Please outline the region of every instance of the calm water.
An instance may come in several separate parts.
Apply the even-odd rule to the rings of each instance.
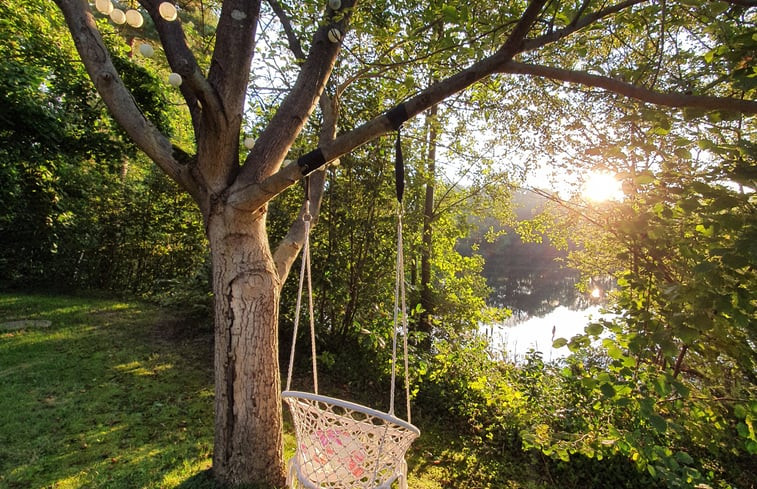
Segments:
[[[598,298],[577,292],[576,286],[578,279],[577,273],[545,263],[540,270],[526,272],[521,275],[511,274],[494,281],[492,302],[498,306],[511,308],[515,313],[505,323],[486,325],[481,331],[490,338],[493,353],[506,360],[516,362],[522,361],[529,350],[541,351],[544,361],[556,360],[571,354],[567,346],[559,349],[552,348],[553,339],[562,338],[568,339],[577,334],[582,334],[588,323],[603,316],[600,312],[607,291],[615,287],[612,278],[594,279],[590,286],[600,291]]]
[[[542,358],[546,361],[554,360],[567,356],[570,352],[567,346],[557,349],[552,348],[552,344],[555,339],[562,337],[568,339],[577,334],[582,334],[586,325],[591,321],[602,317],[599,305],[593,305],[580,310],[571,309],[564,306],[559,306],[547,314],[539,317],[530,317],[523,320],[511,319],[503,324],[488,325],[484,329],[484,333],[488,335],[491,341],[492,350],[508,361],[518,362],[523,360],[528,350],[533,349],[542,352]]]

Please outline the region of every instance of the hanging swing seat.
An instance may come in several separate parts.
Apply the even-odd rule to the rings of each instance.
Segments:
[[[396,481],[401,489],[407,489],[407,465],[403,457],[412,443],[421,433],[411,422],[407,340],[408,334],[405,295],[402,229],[402,188],[399,177],[397,193],[399,205],[397,227],[398,231],[394,314],[389,411],[383,412],[350,402],[318,394],[318,382],[309,239],[310,223],[308,180],[306,178],[306,199],[303,217],[305,236],[288,370],[286,388],[281,395],[290,408],[294,424],[297,443],[295,454],[290,461],[287,486],[291,488],[302,487],[308,489],[389,489]],[[310,393],[290,390],[305,277],[307,281],[312,367],[314,392]],[[405,389],[407,422],[395,416],[395,384],[397,356],[397,332],[401,320],[403,329]],[[402,169],[398,134],[398,148],[397,169]]]
[[[415,426],[392,415],[357,404],[321,395],[296,391],[284,391],[281,396],[288,404],[293,418],[298,445],[295,456],[290,460],[288,487],[293,487],[295,480],[306,489],[389,489],[395,481],[405,488],[407,467],[404,458],[407,450],[420,433]]]

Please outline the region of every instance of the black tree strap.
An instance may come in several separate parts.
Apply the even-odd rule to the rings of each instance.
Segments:
[[[307,175],[324,165],[326,161],[322,151],[320,148],[316,148],[316,149],[300,157],[297,161],[297,163],[301,168],[302,175]]]
[[[401,140],[400,129],[398,126],[395,145],[395,177],[396,193],[398,202],[402,203],[404,191],[404,163],[401,145]]]
[[[403,102],[385,113],[390,122],[394,130],[399,130],[400,126],[409,118],[405,104]]]
[[[395,163],[395,178],[397,199],[401,203],[403,198],[404,190],[404,164],[401,146],[400,128],[405,121],[409,118],[405,104],[403,102],[385,113],[390,122],[393,129],[397,131],[395,147],[396,154]]]

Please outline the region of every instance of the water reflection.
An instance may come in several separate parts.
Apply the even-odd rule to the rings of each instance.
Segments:
[[[514,314],[503,323],[488,325],[482,330],[490,339],[492,351],[506,361],[519,363],[531,349],[542,352],[543,360],[550,361],[567,356],[570,352],[567,347],[551,348],[555,338],[570,338],[577,334],[582,334],[586,325],[604,315],[599,311],[606,301],[606,292],[614,288],[614,280],[610,277],[592,279],[587,293],[581,293],[577,288],[579,277],[577,272],[554,263],[539,270],[532,270],[520,276],[513,269],[510,276],[489,280],[495,290],[490,301],[498,306],[510,308]]]
[[[601,305],[593,305],[577,311],[564,306],[559,306],[544,316],[535,316],[519,322],[510,321],[503,323],[487,325],[483,331],[490,339],[491,349],[497,356],[506,361],[516,363],[522,362],[530,349],[542,352],[542,358],[546,361],[551,361],[568,356],[570,352],[566,345],[558,349],[552,348],[553,341],[557,338],[564,338],[569,339],[575,335],[583,333],[585,327],[591,320],[595,320],[602,316],[607,317],[601,311]]]

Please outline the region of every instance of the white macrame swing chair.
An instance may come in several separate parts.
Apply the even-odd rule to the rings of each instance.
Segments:
[[[291,488],[324,489],[389,489],[396,481],[400,489],[407,489],[407,467],[404,454],[421,431],[411,423],[408,368],[407,324],[405,298],[401,192],[398,185],[398,242],[392,351],[392,366],[389,411],[384,412],[350,402],[318,394],[318,388],[309,241],[310,223],[309,202],[306,198],[304,215],[305,237],[286,387],[281,396],[290,408],[296,433],[297,445],[295,455],[290,459],[287,486]],[[314,393],[290,390],[303,287],[305,276],[307,280]],[[397,333],[400,316],[404,334],[404,363],[407,421],[396,417],[394,411],[397,350]]]

